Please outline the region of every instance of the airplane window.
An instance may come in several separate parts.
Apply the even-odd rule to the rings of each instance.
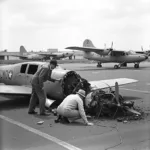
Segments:
[[[27,73],[30,74],[35,74],[38,68],[38,65],[29,65],[29,68]]]
[[[25,73],[27,66],[27,64],[24,64],[21,66],[20,73]]]

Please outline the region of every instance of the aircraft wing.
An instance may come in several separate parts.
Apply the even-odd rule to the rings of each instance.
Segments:
[[[46,57],[62,57],[63,55],[63,53],[40,53],[39,55]]]
[[[32,88],[27,86],[12,85],[0,85],[0,95],[7,95],[5,96],[11,95],[9,96],[13,95],[12,96],[14,95],[23,96],[30,96],[31,94]]]
[[[66,49],[78,50],[88,52],[94,52],[99,53],[97,52],[102,52],[106,49],[102,49],[91,47],[79,47],[73,46],[71,47],[67,47]]]
[[[27,58],[27,56],[23,56],[18,54],[14,54],[7,53],[3,54],[0,54],[0,56],[11,56],[23,58]]]
[[[27,86],[12,85],[0,85],[0,96],[9,99],[7,100],[11,99],[13,95],[14,96],[18,97],[21,96],[30,96],[32,91],[32,88]],[[46,101],[45,106],[49,108],[50,106],[50,105],[55,101],[47,98],[46,97]],[[11,98],[10,97],[11,95]]]
[[[105,52],[104,51],[109,49],[101,49],[93,47],[79,47],[74,46],[70,47],[65,48],[67,49],[78,50],[88,52],[94,52],[98,54],[101,54],[101,52]],[[111,52],[112,54],[117,56],[124,55],[126,51],[120,50],[112,50]]]
[[[11,85],[0,85],[0,95],[3,96],[30,96],[31,94],[32,88],[28,86]],[[110,87],[114,87],[116,82],[118,82],[118,85],[124,85],[126,84],[138,82],[138,80],[126,78],[119,78],[117,79],[102,80],[98,81],[92,81],[88,82],[90,83],[93,90],[100,89],[108,88]]]
[[[88,82],[90,83],[93,90],[100,89],[109,88],[110,87],[114,87],[116,82],[118,82],[118,85],[125,85],[126,84],[138,82],[138,80],[126,78],[120,78],[116,79],[111,79],[107,80],[93,81]]]

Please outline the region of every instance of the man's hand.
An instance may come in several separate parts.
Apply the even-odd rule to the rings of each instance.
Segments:
[[[93,126],[94,124],[90,122],[88,122],[87,125],[89,126]]]

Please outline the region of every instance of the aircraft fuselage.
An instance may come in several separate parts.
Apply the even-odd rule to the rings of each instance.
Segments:
[[[129,55],[125,54],[121,56],[121,55],[116,56],[108,55],[100,55],[93,52],[84,52],[84,58],[91,60],[100,61],[102,63],[107,63],[111,62],[124,63],[124,62],[129,63],[137,63],[143,61],[147,59],[145,55],[141,55],[137,54],[133,55]]]
[[[0,66],[0,83],[3,83],[7,85],[24,85],[32,87],[31,86],[31,82],[32,78],[35,73],[44,63],[40,62],[23,62],[25,63],[14,64],[12,65]],[[62,79],[62,81],[61,83],[57,81],[56,82],[46,81],[44,84],[44,88],[46,92],[48,98],[59,100],[63,100],[65,94],[70,90],[68,88],[69,86],[71,91],[72,82],[73,83],[75,79],[76,81],[77,75],[74,71],[65,70],[57,68],[52,71],[52,73],[51,77],[54,79]]]

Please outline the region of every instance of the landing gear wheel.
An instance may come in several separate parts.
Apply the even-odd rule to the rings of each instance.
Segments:
[[[98,65],[97,63],[97,67],[102,67],[102,65]]]
[[[135,64],[134,67],[135,68],[139,68],[139,64]]]
[[[121,68],[117,65],[114,65],[114,69],[116,69]]]
[[[102,67],[101,63],[99,62],[98,61],[97,67]]]

